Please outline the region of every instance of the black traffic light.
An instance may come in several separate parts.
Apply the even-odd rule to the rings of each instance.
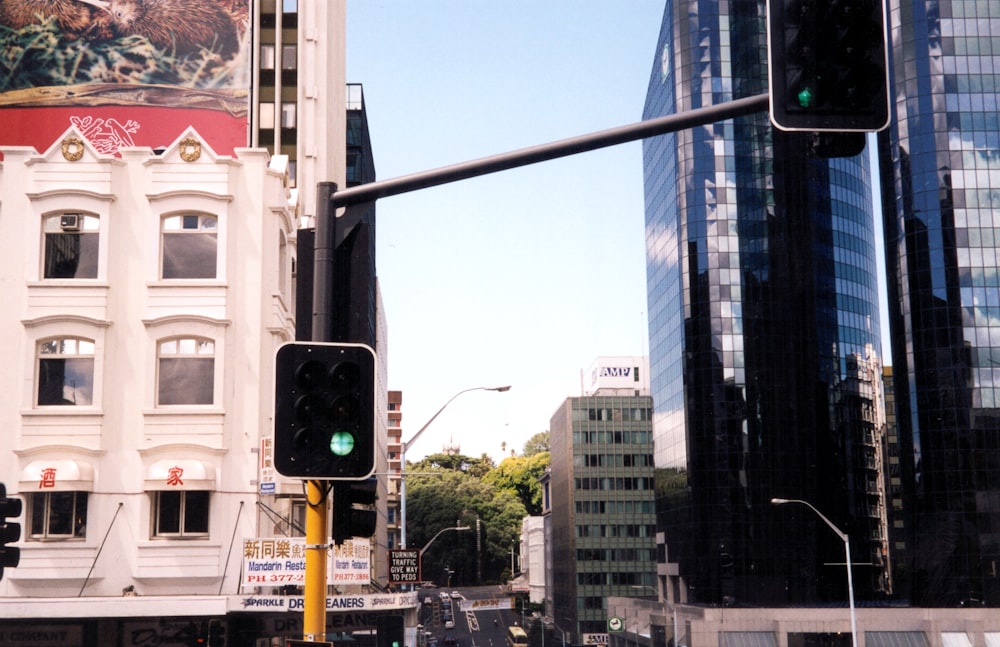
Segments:
[[[364,480],[373,473],[375,465],[375,398],[376,364],[374,351],[366,345],[293,342],[282,345],[276,353],[274,458],[276,471],[285,476],[313,479]]]
[[[377,478],[371,477],[365,480],[341,483],[334,487],[334,502],[332,535],[336,545],[343,544],[345,540],[354,537],[370,537],[376,533],[377,511],[371,507],[375,503],[377,496]]]
[[[3,575],[3,569],[7,567],[15,567],[19,564],[20,554],[20,548],[7,545],[16,542],[20,539],[21,527],[19,523],[9,520],[21,516],[23,507],[21,499],[7,497],[5,484],[0,483],[0,580]]]
[[[224,622],[218,619],[209,619],[208,634],[208,647],[225,647],[226,629]]]
[[[398,615],[381,615],[376,617],[376,647],[404,647],[404,621],[402,616]]]
[[[887,127],[889,120],[887,60],[887,42],[883,0],[768,0],[768,43],[771,122],[780,129],[806,131],[877,131]]]

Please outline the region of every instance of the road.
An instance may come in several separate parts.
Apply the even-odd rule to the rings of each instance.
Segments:
[[[486,609],[474,612],[470,611],[465,612],[461,611],[461,603],[465,600],[481,600],[504,599],[510,596],[501,591],[496,585],[483,587],[466,587],[458,590],[462,599],[451,600],[451,605],[454,628],[445,628],[444,620],[447,616],[447,606],[439,594],[445,589],[422,589],[420,593],[421,605],[420,620],[425,629],[436,641],[436,647],[506,647],[506,630],[509,625],[521,623],[520,613],[510,609]],[[434,647],[432,639],[420,647]],[[429,597],[431,604],[424,603]]]

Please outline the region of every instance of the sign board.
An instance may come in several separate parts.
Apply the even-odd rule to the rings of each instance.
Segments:
[[[418,550],[404,549],[389,551],[389,584],[415,583],[420,582],[420,562]]]
[[[609,645],[609,634],[605,633],[585,633],[583,636],[583,645]]]
[[[487,599],[475,600],[477,599],[464,599],[460,600],[459,609],[464,612],[473,611],[471,612],[511,609],[515,608],[514,598],[510,597]]]
[[[618,632],[623,631],[624,627],[624,621],[622,617],[614,616],[609,618],[607,622],[607,627],[609,632]]]
[[[251,590],[257,587],[272,587],[288,585],[303,586],[305,581],[305,548],[306,542],[304,537],[248,539],[244,541],[244,556],[242,589]],[[332,584],[361,583],[367,585],[370,581],[370,540],[361,538],[354,538],[328,552],[328,582]]]

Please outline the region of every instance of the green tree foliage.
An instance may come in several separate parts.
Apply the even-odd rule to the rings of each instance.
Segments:
[[[537,454],[550,452],[550,431],[536,432],[536,434],[526,441],[522,452],[524,456],[529,457]]]
[[[443,585],[449,585],[448,571],[451,571],[450,586],[499,582],[505,564],[509,562],[510,550],[519,539],[521,522],[526,513],[524,506],[512,492],[495,487],[479,476],[486,464],[493,465],[487,456],[477,459],[456,455],[439,454],[407,467],[407,519],[407,545],[414,548],[423,548],[441,529],[467,525],[473,530],[466,532],[448,531],[438,536],[423,555],[422,578]]]
[[[540,515],[542,510],[542,490],[539,480],[550,464],[550,453],[546,451],[528,456],[515,456],[504,459],[498,466],[483,477],[483,481],[498,489],[510,492],[520,500],[529,515]]]

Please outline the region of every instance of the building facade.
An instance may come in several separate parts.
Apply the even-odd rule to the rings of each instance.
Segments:
[[[551,566],[554,589],[550,591],[553,621],[573,644],[601,644],[585,642],[607,638],[607,609],[604,602],[609,595],[643,596],[656,589],[656,558],[651,426],[652,402],[645,387],[640,395],[603,395],[599,388],[591,396],[568,398],[553,415],[550,424],[551,465],[548,492],[552,499],[546,532],[561,539],[550,543],[551,551],[547,558]]]
[[[995,3],[966,3],[946,0],[927,3],[889,0],[893,122],[879,140],[890,300],[889,317],[903,476],[910,487],[893,511],[910,550],[906,558],[895,560],[904,597],[921,606],[1000,605],[1000,289],[997,278],[1000,217],[1000,173],[997,161],[1000,137],[997,55],[987,45],[995,40],[1000,9]]]
[[[814,152],[811,134],[777,132],[764,112],[644,140],[649,324],[659,531],[663,549],[660,573],[668,600],[701,604],[760,605],[808,604],[847,599],[844,569],[827,565],[843,558],[842,540],[805,506],[773,506],[772,497],[808,501],[849,534],[858,561],[869,565],[855,573],[857,595],[871,600],[891,595],[883,479],[882,353],[880,349],[873,213],[867,157],[823,159]],[[643,112],[646,120],[767,92],[765,2],[738,0],[729,3],[667,2]]]

